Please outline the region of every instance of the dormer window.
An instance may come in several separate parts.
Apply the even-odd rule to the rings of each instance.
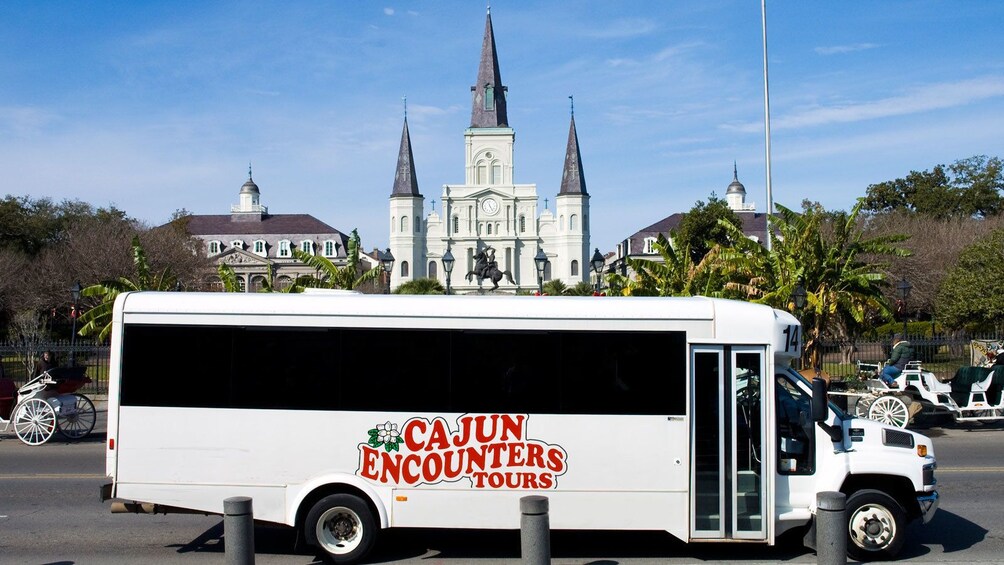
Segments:
[[[291,242],[288,240],[280,240],[278,243],[278,249],[277,256],[281,258],[287,258],[291,256]]]
[[[644,240],[643,250],[643,254],[653,254],[656,252],[654,248],[654,244],[656,241],[656,237],[646,237]]]
[[[230,244],[233,248],[243,250],[245,247],[244,242],[241,240],[234,240],[230,242]]]
[[[218,254],[222,251],[222,245],[220,241],[214,241],[216,240],[208,242],[208,254],[211,256]]]
[[[314,253],[313,246],[313,242],[309,240],[305,240],[300,243],[300,249],[303,253],[312,255]]]
[[[324,257],[336,257],[337,253],[338,246],[335,241],[331,240],[326,240],[324,243]]]
[[[263,240],[257,240],[253,242],[253,253],[260,256],[265,257],[266,255],[266,242]]]

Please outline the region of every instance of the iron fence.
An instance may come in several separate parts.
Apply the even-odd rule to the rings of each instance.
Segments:
[[[953,335],[919,336],[905,336],[913,347],[918,360],[922,362],[924,369],[933,372],[940,379],[946,380],[954,376],[960,367],[973,365],[975,357],[979,357],[979,352],[974,356],[972,340],[981,340],[1000,343],[1000,336],[976,336],[957,334]],[[890,356],[892,345],[890,338],[881,340],[831,341],[822,343],[822,370],[838,380],[853,380],[866,375],[860,375],[857,362],[880,363],[886,361]]]
[[[84,394],[106,394],[108,386],[110,346],[84,340],[76,340],[73,344],[68,340],[54,340],[56,341],[41,342],[30,347],[5,341],[0,343],[0,364],[4,376],[13,380],[19,386],[35,375],[29,374],[29,366],[26,357],[33,357],[36,366],[43,352],[48,351],[54,353],[56,366],[70,365],[71,351],[75,365],[85,367],[87,375],[92,381],[78,391]]]

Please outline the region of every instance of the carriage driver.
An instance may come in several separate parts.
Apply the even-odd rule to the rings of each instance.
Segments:
[[[895,381],[909,362],[913,361],[915,356],[913,346],[903,338],[902,334],[896,333],[893,337],[893,348],[890,357],[880,375],[881,380],[888,386],[894,388],[898,386]]]

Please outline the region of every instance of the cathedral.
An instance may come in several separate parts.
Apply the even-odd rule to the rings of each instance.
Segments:
[[[425,215],[425,198],[419,191],[406,114],[390,202],[390,249],[395,261],[390,287],[427,276],[447,285],[448,276],[443,263],[444,254],[455,258],[448,283],[452,292],[465,293],[494,290],[504,294],[538,289],[538,262],[542,265],[541,280],[559,279],[569,286],[589,280],[589,198],[584,180],[573,109],[560,188],[554,200],[554,210],[540,210],[536,184],[517,184],[513,178],[515,130],[509,124],[506,99],[507,87],[502,83],[490,11],[486,19],[476,83],[472,88],[471,124],[464,132],[465,171],[462,183],[443,185],[442,195],[429,214]]]

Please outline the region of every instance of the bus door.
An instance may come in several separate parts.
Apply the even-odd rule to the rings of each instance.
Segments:
[[[692,539],[739,539],[766,540],[764,483],[765,479],[765,444],[764,416],[765,404],[760,400],[764,397],[765,347],[693,346],[691,350],[691,446],[690,533]]]

